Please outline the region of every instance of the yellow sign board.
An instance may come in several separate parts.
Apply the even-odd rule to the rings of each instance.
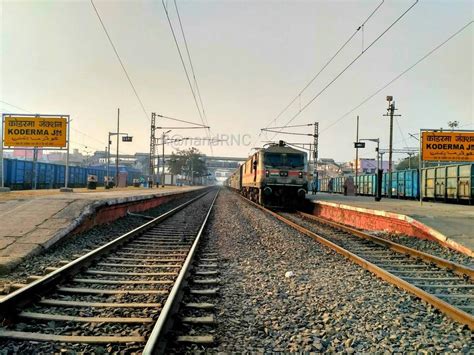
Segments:
[[[63,117],[37,116],[38,117],[26,116],[5,116],[3,137],[4,141],[4,146],[15,147],[66,147],[67,131],[67,118]]]
[[[425,161],[451,161],[474,162],[474,131],[422,131],[422,159]]]

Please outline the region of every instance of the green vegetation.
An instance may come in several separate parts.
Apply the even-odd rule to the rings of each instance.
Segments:
[[[191,170],[193,170],[195,177],[207,175],[207,168],[204,160],[199,158],[204,157],[204,156],[199,150],[193,147],[186,150],[179,150],[175,153],[173,153],[169,163],[169,167],[168,171],[172,174],[181,174],[189,176],[191,175]]]

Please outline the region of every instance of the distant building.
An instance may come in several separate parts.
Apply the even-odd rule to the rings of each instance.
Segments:
[[[12,157],[17,159],[28,160],[33,160],[33,153],[34,153],[33,149],[23,149],[19,148],[12,151]],[[39,148],[37,156],[38,160],[42,160],[43,156],[43,151]]]
[[[52,163],[65,164],[66,162],[66,152],[58,151],[54,152],[50,152],[49,154],[45,155],[45,160]],[[83,165],[86,161],[86,156],[85,156],[81,153],[80,153],[78,149],[73,149],[73,150],[69,155],[69,161],[71,165]]]
[[[372,159],[362,158],[358,160],[357,168],[358,172],[362,174],[365,173],[367,174],[376,173],[377,166],[377,162],[374,158]],[[388,171],[388,167],[389,165],[388,161],[379,161],[380,167],[384,172]],[[356,163],[356,159],[350,162],[350,164],[354,173],[355,171]]]
[[[334,159],[324,158],[322,158],[318,160],[317,167],[318,177],[334,177],[342,175],[343,171],[341,167],[341,164],[335,162]]]

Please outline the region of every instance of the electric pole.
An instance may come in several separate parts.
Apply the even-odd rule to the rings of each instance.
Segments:
[[[161,187],[164,188],[165,170],[165,134],[163,131],[162,138],[162,170],[161,183]]]
[[[120,110],[118,107],[117,118],[117,138],[116,157],[116,170],[115,187],[118,188],[119,170],[119,133],[120,131],[119,126],[120,114]]]
[[[385,115],[383,116],[390,117],[390,125],[389,148],[389,163],[388,172],[389,178],[388,189],[387,193],[389,198],[393,197],[392,196],[392,177],[393,169],[392,164],[393,164],[392,160],[393,144],[393,117],[400,116],[402,115],[395,115],[394,113],[396,109],[395,106],[395,101],[393,100],[393,96],[387,96],[386,99],[389,103],[389,105],[387,109],[387,114],[383,114]]]
[[[318,152],[318,148],[319,128],[319,123],[315,121],[314,126],[313,146],[313,183],[318,180],[317,169]],[[316,191],[316,189],[313,190]]]
[[[155,165],[155,146],[156,142],[155,138],[156,120],[156,113],[153,112],[151,116],[151,121],[150,142],[150,147],[149,166],[149,170],[148,187],[152,187],[155,181],[154,177]]]
[[[356,127],[356,145],[355,143],[356,149],[355,169],[355,179],[354,183],[355,191],[355,196],[359,195],[358,194],[358,158],[358,149],[359,149],[357,144],[359,141],[359,116],[357,116]]]

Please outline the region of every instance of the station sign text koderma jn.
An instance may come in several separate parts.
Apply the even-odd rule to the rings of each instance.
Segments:
[[[36,117],[6,116],[4,122],[4,146],[15,147],[66,147],[67,129],[67,118],[63,117],[58,117],[42,116]]]
[[[422,159],[425,161],[451,161],[474,162],[474,131],[422,131]]]

